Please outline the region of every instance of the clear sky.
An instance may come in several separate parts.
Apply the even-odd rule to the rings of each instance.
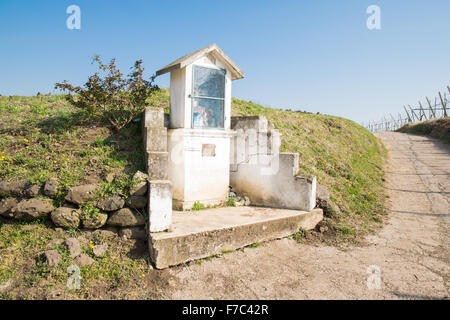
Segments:
[[[403,104],[415,104],[426,96],[433,97],[450,83],[450,0],[369,0],[309,0],[299,1],[231,0],[223,1],[77,0],[41,0],[37,1],[0,0],[0,95],[34,95],[38,92],[55,94],[54,83],[64,80],[81,85],[95,69],[90,63],[94,52],[108,60],[115,56],[124,72],[137,59],[143,59],[147,75],[189,52],[216,42],[247,74],[244,79],[233,82],[233,96],[256,102],[266,106],[305,110],[341,116],[360,122],[380,118],[390,112],[401,113]],[[68,30],[66,8],[73,3],[81,8],[81,30]],[[378,5],[381,10],[381,30],[369,30],[365,24],[369,16],[366,11],[369,5]],[[156,80],[161,87],[169,87],[169,75],[163,75]]]

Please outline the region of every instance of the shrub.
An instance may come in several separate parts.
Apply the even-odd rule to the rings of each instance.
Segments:
[[[160,89],[154,83],[155,76],[151,76],[150,81],[143,80],[143,73],[142,60],[137,60],[131,70],[132,70],[126,79],[115,65],[115,58],[112,59],[108,65],[103,64],[99,56],[95,55],[92,63],[97,63],[102,74],[96,73],[88,78],[88,80],[83,87],[70,85],[65,79],[62,83],[56,83],[54,88],[69,92],[66,98],[72,105],[86,111],[90,117],[94,118],[99,117],[105,119],[118,131],[128,124],[145,109],[146,104],[145,101],[156,91]]]

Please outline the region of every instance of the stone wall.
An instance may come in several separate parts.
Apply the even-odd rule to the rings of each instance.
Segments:
[[[270,125],[264,116],[252,116],[250,117],[231,117],[231,128],[237,132],[232,139],[230,157],[230,184],[235,192],[249,197],[253,205],[310,211],[315,207],[316,195],[316,178],[309,179],[297,176],[299,160],[299,153],[280,153],[280,133]]]
[[[10,182],[0,182],[0,215],[12,219],[30,221],[50,216],[56,227],[88,229],[97,229],[105,227],[132,228],[143,227],[145,223],[144,215],[141,213],[147,205],[147,175],[137,171],[133,178],[133,183],[130,187],[129,194],[117,194],[106,197],[102,196],[100,184],[90,184],[75,186],[65,190],[56,178],[51,178],[42,186],[32,183],[27,180],[22,180]],[[109,183],[115,179],[111,175]],[[60,197],[66,193],[64,200]],[[56,208],[55,204],[59,204]]]

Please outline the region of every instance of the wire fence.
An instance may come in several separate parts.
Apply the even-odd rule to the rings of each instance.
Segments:
[[[380,122],[372,121],[368,123],[361,123],[365,128],[372,132],[383,131],[395,131],[408,123],[419,122],[434,119],[444,118],[449,116],[449,105],[450,97],[447,95],[450,94],[450,86],[446,86],[448,91],[443,93],[439,92],[437,97],[432,101],[426,96],[426,102],[422,103],[420,100],[417,105],[413,107],[411,105],[403,106],[404,113],[398,113],[397,117],[390,113],[388,117],[384,117]]]

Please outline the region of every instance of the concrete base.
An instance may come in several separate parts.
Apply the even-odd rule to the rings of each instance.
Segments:
[[[244,247],[256,242],[262,242],[285,237],[298,232],[300,228],[311,230],[323,219],[323,210],[315,209],[309,212],[283,209],[277,209],[257,207],[225,207],[191,212],[184,212],[174,211],[172,218],[172,227],[170,232],[151,233],[149,240],[150,256],[157,269],[162,269],[175,265],[221,253],[225,250],[232,250]]]

